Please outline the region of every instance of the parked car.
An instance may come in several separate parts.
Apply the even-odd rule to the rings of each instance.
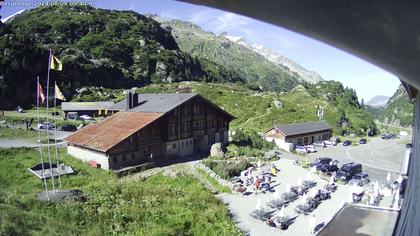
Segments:
[[[295,149],[296,152],[301,153],[307,153],[308,152],[304,146],[296,146]]]
[[[23,110],[19,105],[16,109],[17,112],[19,113],[23,113]]]
[[[313,161],[310,165],[311,167],[315,167],[321,164],[327,164],[331,162],[332,160],[332,158],[326,157],[320,157],[322,158],[318,158]]]
[[[360,139],[359,142],[359,144],[366,144],[367,143],[367,139]]]
[[[337,143],[331,140],[324,140],[326,141],[322,141],[328,146],[336,146],[337,144]]]
[[[382,133],[381,138],[386,140],[389,139],[393,139],[398,137],[394,134],[390,134],[386,133],[384,134],[383,135]]]
[[[334,160],[326,164],[321,164],[316,167],[317,170],[322,172],[325,173],[330,173],[338,171],[339,169],[337,165],[338,163],[339,162]]]
[[[343,146],[348,146],[352,144],[352,141],[348,140],[347,140],[343,142]]]
[[[406,148],[412,148],[412,143],[407,143],[406,146]]]
[[[334,142],[336,143],[334,144],[337,144],[341,142],[340,138],[336,137],[333,137],[329,139]]]
[[[327,147],[326,146],[325,142],[321,141],[319,141],[312,144],[312,145],[316,147],[323,148]]]
[[[368,183],[370,182],[370,180],[368,174],[366,173],[361,172],[353,176],[351,180],[348,183],[352,185],[363,186]]]
[[[93,118],[91,116],[84,114],[86,115],[82,115],[78,117],[81,119],[84,120],[90,120]]]
[[[354,162],[350,163],[348,163],[343,165],[337,172],[335,179],[337,181],[341,181],[347,183],[351,178],[352,180],[353,176],[357,174],[362,172],[362,165]]]
[[[306,148],[306,149],[308,153],[312,153],[317,152],[316,148],[312,145],[303,146]]]
[[[76,126],[72,125],[65,125],[61,127],[61,130],[64,131],[68,131],[73,132],[77,130]]]
[[[41,124],[38,124],[37,128],[39,129],[43,129],[50,130],[54,129],[55,127],[52,123],[46,122],[45,122]]]

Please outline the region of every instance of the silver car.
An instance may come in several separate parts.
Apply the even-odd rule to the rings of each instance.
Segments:
[[[353,177],[348,183],[348,184],[353,185],[362,186],[370,182],[370,180],[368,174],[366,173],[361,172],[353,176]]]

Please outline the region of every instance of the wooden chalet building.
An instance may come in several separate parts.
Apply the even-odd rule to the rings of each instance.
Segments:
[[[69,154],[97,166],[98,168],[119,170],[123,168],[137,166],[160,159],[191,155],[195,153],[206,152],[210,149],[211,145],[218,142],[227,143],[228,137],[229,123],[234,117],[219,107],[198,94],[192,93],[182,93],[178,94],[131,94],[123,101],[115,105],[121,110],[97,124],[92,124],[76,132],[65,139],[68,143],[67,149]]]

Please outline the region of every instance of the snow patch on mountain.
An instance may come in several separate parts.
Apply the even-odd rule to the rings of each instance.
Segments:
[[[253,44],[251,45],[246,42],[242,37],[238,36],[226,35],[222,35],[232,42],[239,44],[252,50],[265,58],[271,62],[280,66],[288,68],[291,75],[296,74],[306,81],[312,83],[316,83],[323,79],[319,74],[313,71],[310,71],[304,68],[297,63],[283,56],[269,48],[263,45],[259,44]]]

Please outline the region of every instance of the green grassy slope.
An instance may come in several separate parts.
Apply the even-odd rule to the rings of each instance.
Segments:
[[[43,182],[28,172],[26,169],[39,162],[37,151],[33,149],[0,149],[0,235],[236,235],[240,234],[234,223],[228,216],[224,205],[191,176],[167,177],[160,174],[141,181],[121,182],[112,172],[90,168],[85,164],[65,154],[64,150],[60,150],[60,159],[74,168],[77,174],[72,176],[63,177],[63,189],[77,188],[82,190],[88,197],[87,202],[69,202],[61,204],[39,202],[36,197],[37,193],[43,191]]]
[[[300,86],[289,92],[279,94],[266,92],[258,93],[243,86],[231,84],[219,84],[189,83],[189,85],[182,83],[182,87],[188,86],[195,92],[214,102],[237,118],[231,123],[231,129],[242,128],[248,130],[264,131],[269,128],[274,124],[285,124],[299,122],[314,121],[318,119],[316,111],[319,106],[324,110],[325,120],[332,126],[335,133],[339,133],[344,130],[357,133],[362,134],[370,127],[376,127],[371,117],[354,101],[355,91],[345,90],[340,83],[332,82],[321,82],[323,83],[305,89],[304,87]],[[161,84],[159,85],[150,85],[137,90],[141,93],[162,93],[167,92],[171,93],[175,92],[179,84]],[[343,95],[334,97],[332,92]],[[330,97],[326,97],[325,94],[330,94]],[[280,102],[281,106],[276,105]]]

